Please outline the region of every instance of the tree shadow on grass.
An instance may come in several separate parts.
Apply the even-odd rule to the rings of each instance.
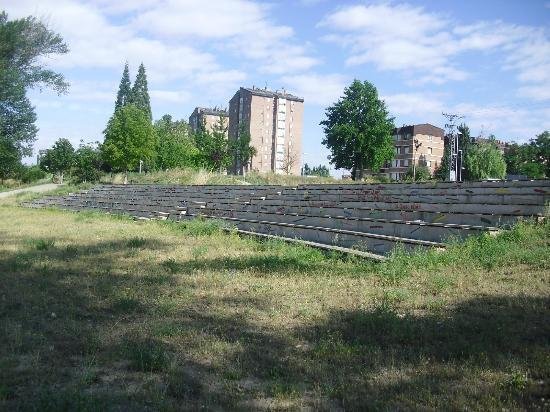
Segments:
[[[370,311],[331,311],[323,322],[303,328],[298,334],[314,345],[310,353],[317,362],[318,375],[327,377],[339,400],[352,409],[363,407],[396,409],[409,408],[463,408],[468,405],[473,408],[493,408],[501,402],[508,406],[531,408],[543,405],[541,400],[550,389],[550,364],[546,355],[550,349],[550,326],[548,322],[550,298],[519,297],[483,297],[467,300],[439,315],[418,316],[398,313],[391,308],[383,307]],[[514,382],[514,378],[525,373],[530,374],[524,382]],[[484,376],[499,375],[500,382],[485,380]],[[331,376],[329,370],[339,370]],[[498,400],[492,405],[491,396]]]
[[[36,388],[48,388],[46,399],[54,405],[68,405],[67,409],[77,409],[82,395],[93,393],[99,401],[119,396],[113,407],[144,409],[150,407],[187,408],[264,409],[282,407],[281,398],[291,406],[318,409],[466,409],[537,408],[548,391],[550,332],[548,321],[550,298],[522,297],[482,297],[466,300],[447,310],[425,315],[400,313],[388,304],[371,310],[331,310],[321,318],[299,326],[273,326],[267,320],[272,310],[268,296],[259,298],[242,291],[230,296],[193,295],[163,316],[151,310],[160,294],[169,291],[174,274],[151,278],[119,272],[121,254],[128,250],[128,242],[116,242],[100,242],[68,253],[55,245],[41,250],[34,248],[0,257],[1,290],[0,313],[4,334],[0,334],[0,389],[5,388],[10,407],[25,406],[23,399],[42,399]],[[272,273],[306,269],[302,258],[271,255],[237,259],[199,260],[178,266],[178,272],[198,268],[242,270],[252,267]],[[83,356],[95,359],[101,371],[96,380],[74,386],[74,371],[78,366],[76,359]],[[21,371],[20,358],[38,351],[44,355],[37,368]],[[121,389],[130,378],[140,389],[130,396]],[[142,260],[140,266],[145,274],[162,266]],[[118,340],[101,340],[113,331],[119,333]],[[145,385],[154,378],[158,380],[153,389]],[[105,270],[105,274],[97,274],[98,261]],[[63,262],[73,262],[71,271],[65,268]],[[55,394],[59,386],[69,389]],[[117,375],[110,382],[104,376]],[[167,245],[157,244],[153,248],[163,248]],[[260,320],[250,312],[261,314]]]

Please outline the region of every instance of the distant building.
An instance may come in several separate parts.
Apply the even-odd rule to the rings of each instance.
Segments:
[[[215,108],[210,108],[196,107],[195,109],[189,118],[189,124],[193,133],[200,129],[199,128],[201,124],[204,124],[207,131],[212,131],[215,124],[219,122],[221,116],[224,120],[226,128],[227,125],[228,114],[226,110]]]
[[[381,173],[386,175],[393,180],[400,180],[404,178],[408,170],[414,164],[427,167],[432,175],[441,163],[444,152],[444,130],[430,124],[419,124],[400,127],[393,130],[393,135],[395,155],[394,159],[382,168]]]
[[[270,91],[266,89],[246,88],[241,87],[232,98],[229,103],[229,139],[236,139],[242,127],[251,134],[251,144],[257,151],[250,164],[250,169],[263,172],[300,175],[301,162],[303,115],[303,99],[283,91]],[[233,164],[233,173],[240,173],[240,166]]]
[[[495,144],[502,154],[503,154],[508,151],[509,143],[497,139],[489,138],[478,137],[474,139],[476,143],[490,143]]]

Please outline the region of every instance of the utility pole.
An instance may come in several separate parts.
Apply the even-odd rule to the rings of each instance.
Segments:
[[[459,164],[462,164],[461,158],[459,162],[459,157],[462,152],[461,150],[459,154],[458,134],[456,132],[456,120],[464,118],[464,117],[457,114],[441,113],[447,120],[445,127],[449,141],[450,153],[449,165],[448,180],[452,182],[457,181],[461,181],[461,171],[459,168]]]

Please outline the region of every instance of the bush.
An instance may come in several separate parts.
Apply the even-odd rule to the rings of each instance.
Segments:
[[[75,158],[73,171],[73,175],[77,183],[88,182],[98,182],[101,176],[101,168],[102,164],[100,151],[89,145],[81,145],[75,153]]]
[[[416,169],[415,174],[415,181],[426,181],[431,179],[431,173],[429,168],[425,166],[417,166]],[[408,180],[413,180],[413,169],[411,165],[408,170],[405,177]]]
[[[45,178],[47,174],[38,166],[36,165],[31,167],[23,166],[19,173],[19,179],[24,183],[32,183]]]

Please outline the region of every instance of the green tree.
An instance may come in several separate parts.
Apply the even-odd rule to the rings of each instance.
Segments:
[[[47,151],[40,163],[40,167],[47,172],[59,175],[59,182],[63,184],[64,174],[70,170],[74,164],[75,157],[75,152],[74,148],[68,139],[61,138],[55,142],[52,148],[47,150]]]
[[[432,176],[431,175],[430,169],[426,166],[418,165],[420,166],[416,166],[416,171],[415,169],[414,171],[412,166],[408,169],[405,175],[405,179],[409,180],[420,181],[425,181],[430,180]],[[415,175],[414,177],[413,179],[413,175]]]
[[[330,176],[330,172],[328,167],[324,165],[320,165],[312,168],[312,172],[311,173],[312,175],[316,175],[322,177],[328,177]]]
[[[474,143],[473,139],[471,136],[469,127],[464,123],[463,123],[458,126],[458,134],[459,132],[458,138],[459,150],[462,150],[462,157],[464,161],[468,154]],[[462,180],[470,180],[469,171],[466,167],[462,171]]]
[[[329,177],[330,175],[329,168],[323,165],[322,165],[311,167],[306,163],[303,167],[302,172],[303,175],[306,176],[310,175],[312,176]]]
[[[139,67],[137,75],[131,90],[130,97],[130,103],[142,110],[146,113],[150,121],[152,121],[152,113],[150,103],[150,99],[148,91],[147,77],[144,65],[141,63]]]
[[[177,121],[173,121],[171,115],[164,115],[160,120],[156,121],[154,125],[157,139],[157,153],[156,166],[161,169],[165,169],[189,167],[196,167],[198,163],[199,150],[195,146],[194,141],[190,135],[188,125],[184,120]]]
[[[75,154],[74,168],[72,174],[77,182],[95,182],[99,181],[101,176],[102,158],[100,150],[89,144],[81,143]]]
[[[451,157],[450,145],[446,144],[444,148],[444,153],[440,164],[437,168],[434,173],[435,178],[442,181],[447,181],[450,167],[450,155]]]
[[[229,150],[229,145],[227,137],[227,119],[221,116],[214,125],[211,132],[206,129],[205,124],[202,124],[194,135],[195,143],[200,153],[199,160],[200,166],[208,170],[220,172],[230,166],[233,159]]]
[[[475,143],[470,149],[466,157],[465,161],[469,176],[471,180],[478,180],[492,178],[504,179],[506,172],[506,164],[502,154],[497,146],[492,143]]]
[[[531,178],[539,178],[550,177],[550,133],[545,131],[527,143],[520,145],[514,142],[509,144],[504,155],[508,173],[513,174],[525,175]]]
[[[257,151],[251,144],[251,138],[249,130],[245,127],[244,122],[240,124],[238,136],[230,141],[229,145],[229,149],[233,158],[233,164],[234,174],[243,175],[249,170],[250,163],[253,157],[256,155]]]
[[[393,142],[391,137],[394,127],[393,118],[389,116],[384,101],[379,99],[377,90],[371,83],[354,80],[350,86],[344,89],[344,96],[332,106],[326,109],[326,119],[320,123],[324,127],[325,137],[322,142],[330,149],[331,153],[329,160],[338,169],[342,168],[351,169],[353,180],[362,180],[364,169],[377,170],[386,162],[392,159],[394,154]]]
[[[542,166],[546,177],[550,177],[550,131],[545,131],[539,135],[537,135],[535,139],[531,139],[529,145],[532,149],[533,157],[534,162]]]
[[[145,112],[132,104],[129,104],[116,111],[109,121],[106,130],[104,131],[105,137],[104,142],[101,146],[102,157],[113,169],[125,172],[125,182],[127,182],[127,172],[139,168],[140,161],[147,162],[151,162],[154,156],[156,143],[155,132],[149,118]]]
[[[115,104],[115,111],[129,103],[130,103],[131,88],[131,84],[130,80],[128,63],[126,61],[125,65],[119,87]]]
[[[66,92],[68,85],[62,75],[46,68],[44,64],[45,58],[57,54],[67,53],[68,49],[60,36],[49,29],[34,17],[30,17],[9,21],[6,12],[0,12],[0,179],[11,176],[19,168],[22,157],[32,154],[32,146],[36,137],[37,129],[35,125],[36,117],[34,109],[26,95],[27,89],[48,87],[60,93]]]

